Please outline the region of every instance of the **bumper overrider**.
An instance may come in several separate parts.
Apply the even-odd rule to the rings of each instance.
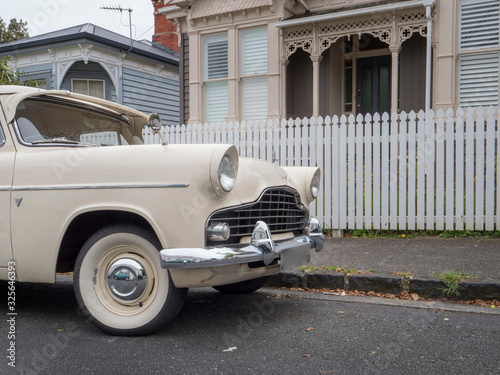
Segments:
[[[261,262],[265,265],[271,265],[276,259],[280,259],[280,269],[283,271],[303,265],[309,262],[310,255],[312,250],[319,251],[323,248],[324,239],[321,226],[317,219],[310,218],[307,233],[284,241],[273,241],[268,225],[262,221],[257,222],[252,234],[251,242],[246,244],[225,245],[202,248],[185,248],[165,249],[160,251],[160,259],[162,268],[171,269],[186,269],[214,267],[255,262]]]

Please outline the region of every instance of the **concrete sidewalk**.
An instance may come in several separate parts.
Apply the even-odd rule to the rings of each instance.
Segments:
[[[311,257],[310,266],[321,267],[336,267],[349,270],[347,274],[343,272],[309,270],[302,272],[298,269],[269,278],[268,286],[300,287],[318,289],[322,288],[380,292],[398,294],[402,292],[415,293],[424,298],[438,298],[445,297],[446,284],[434,275],[448,271],[460,272],[470,277],[460,283],[460,299],[500,300],[500,239],[449,239],[437,237],[418,237],[413,239],[399,238],[340,238],[326,239],[324,249]]]
[[[471,238],[457,239],[434,237],[418,237],[413,239],[397,238],[346,238],[326,239],[324,248],[311,257],[310,266],[334,266],[344,268],[353,268],[364,271],[373,270],[378,273],[386,273],[391,274],[404,272],[419,275],[431,275],[448,271],[462,272],[470,276],[477,276],[481,278],[500,279],[500,239],[475,239]]]

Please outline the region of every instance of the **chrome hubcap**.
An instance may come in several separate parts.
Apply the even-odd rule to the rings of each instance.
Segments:
[[[140,263],[132,259],[126,258],[122,258],[113,263],[108,269],[107,274],[107,285],[110,291],[115,298],[124,302],[130,303],[132,301],[138,300],[145,292],[147,285],[147,280],[145,271]]]

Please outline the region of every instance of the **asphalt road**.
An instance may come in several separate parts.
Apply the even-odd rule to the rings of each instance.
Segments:
[[[9,367],[9,325],[6,306],[7,282],[1,282],[2,303],[0,312],[4,317],[0,331],[3,354],[0,361],[0,374],[219,374],[494,374],[500,374],[500,315],[498,309],[472,308],[462,305],[425,302],[384,300],[368,297],[343,297],[268,289],[246,296],[229,296],[207,289],[192,290],[180,315],[163,331],[147,337],[113,337],[100,332],[79,315],[70,279],[66,278],[54,285],[16,284],[17,314],[15,324],[15,349],[16,369]]]

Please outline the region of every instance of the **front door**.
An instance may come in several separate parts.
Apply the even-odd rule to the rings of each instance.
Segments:
[[[357,109],[356,113],[364,115],[368,113],[372,114],[377,112],[381,114],[384,112],[390,112],[391,98],[391,56],[378,56],[380,57],[361,58],[357,60],[357,88],[356,93]]]
[[[12,254],[10,232],[10,198],[15,151],[12,142],[6,139],[6,135],[2,126],[0,123],[0,278],[4,279],[6,276],[6,268],[9,261],[12,260]]]

